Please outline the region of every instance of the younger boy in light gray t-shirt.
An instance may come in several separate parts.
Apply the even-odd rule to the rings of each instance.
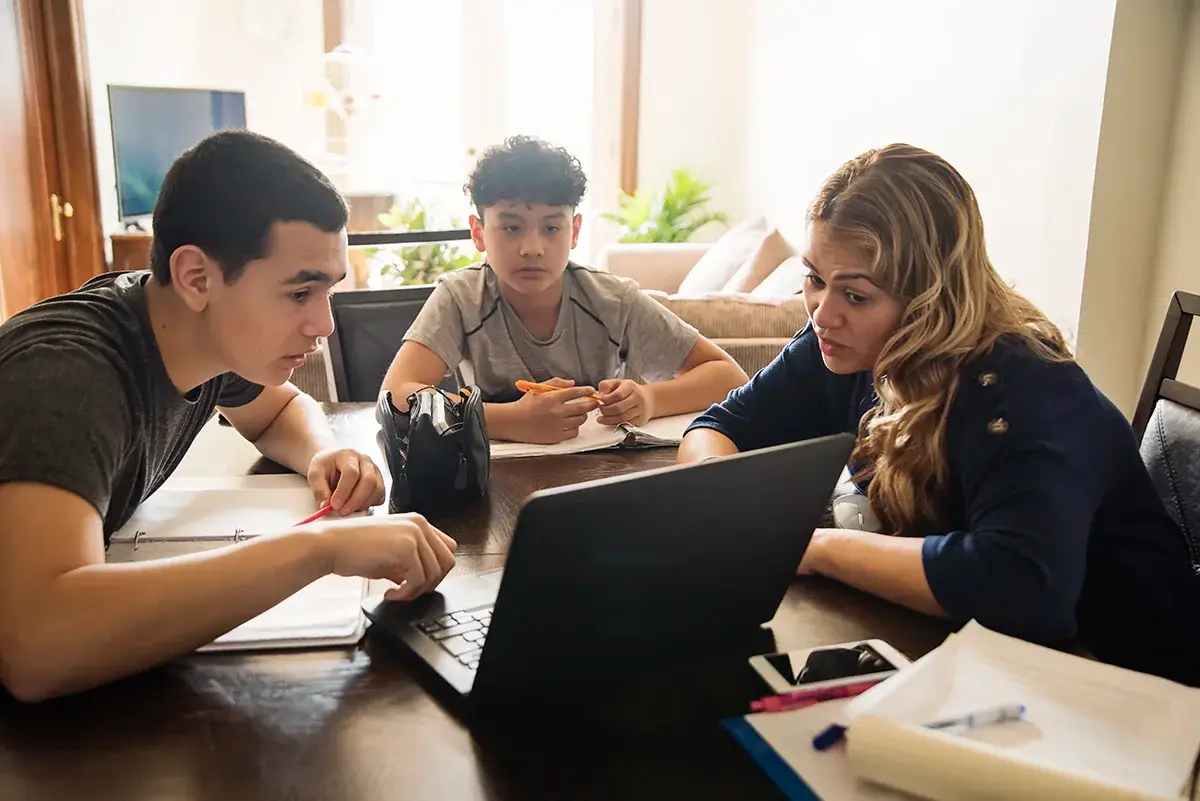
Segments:
[[[563,275],[561,299],[555,327],[550,338],[540,339],[529,332],[512,306],[505,300],[497,275],[486,263],[444,274],[404,339],[422,343],[452,368],[464,361],[474,383],[480,387],[485,401],[506,402],[518,400],[522,394],[514,385],[517,377],[541,383],[557,377],[569,377],[581,384],[594,387],[609,378],[629,378],[651,383],[672,379],[700,338],[697,331],[644,293],[632,280],[569,263]]]
[[[487,262],[444,274],[409,331],[382,384],[401,406],[412,392],[437,384],[448,371],[461,367],[483,394],[489,436],[498,439],[551,444],[574,437],[590,412],[598,408],[601,424],[642,424],[655,417],[704,410],[747,381],[746,373],[727,354],[642,291],[632,280],[569,263],[569,256],[577,241],[581,218],[575,211],[587,185],[578,161],[563,150],[529,137],[514,137],[486,152],[466,185],[478,214],[470,218],[473,241]],[[559,386],[552,392],[522,394],[515,385],[519,379]]]

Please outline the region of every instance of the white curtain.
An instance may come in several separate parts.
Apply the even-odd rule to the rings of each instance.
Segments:
[[[462,224],[471,210],[461,188],[479,152],[513,134],[532,134],[563,146],[579,158],[590,180],[582,211],[586,220],[576,261],[591,262],[596,247],[608,238],[596,215],[614,206],[619,178],[620,36],[618,0],[356,0],[353,30],[358,31],[359,44],[370,51],[373,84],[378,96],[362,129],[350,175],[351,191],[394,192],[400,201],[417,197],[434,205],[442,219],[453,216]]]

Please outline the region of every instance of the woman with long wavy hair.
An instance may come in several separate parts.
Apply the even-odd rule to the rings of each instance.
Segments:
[[[972,188],[948,162],[920,148],[899,144],[865,153],[842,166],[824,183],[809,209],[805,296],[810,322],[768,367],[692,424],[681,445],[679,461],[688,462],[846,431],[859,435],[850,464],[860,525],[816,530],[798,572],[824,575],[917,610],[963,622],[972,618],[995,630],[1052,645],[1078,636],[1097,658],[1200,685],[1200,571],[1152,484],[1128,422],[1076,364],[1060,331],[1038,309],[1002,281],[986,253],[982,218]]]

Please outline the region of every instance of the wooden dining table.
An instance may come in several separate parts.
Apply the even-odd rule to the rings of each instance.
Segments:
[[[356,648],[240,654],[195,654],[95,690],[27,706],[0,692],[0,799],[58,800],[329,799],[352,801],[439,799],[778,799],[779,791],[719,725],[723,716],[746,713],[749,701],[766,690],[744,662],[751,653],[880,638],[915,659],[938,645],[950,631],[949,626],[822,578],[796,578],[772,621],[751,639],[635,688],[593,702],[577,699],[480,721],[463,714],[408,654],[371,630]],[[487,496],[468,507],[430,519],[459,543],[454,576],[502,567],[521,503],[535,490],[670,465],[674,449],[656,448],[494,461]],[[189,452],[176,475],[195,477],[281,472],[229,429],[213,423]],[[362,404],[330,404],[325,409],[339,443],[369,453],[383,466],[372,407]],[[195,545],[114,546],[107,557],[113,561],[162,557]],[[650,614],[646,625],[670,625]]]

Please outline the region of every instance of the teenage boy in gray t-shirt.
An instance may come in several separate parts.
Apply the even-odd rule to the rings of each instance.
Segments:
[[[748,380],[744,372],[730,356],[643,292],[631,280],[570,263],[569,254],[577,242],[582,219],[575,211],[586,189],[586,178],[576,158],[535,138],[517,136],[485,152],[465,187],[478,214],[470,217],[473,242],[486,256],[485,263],[444,274],[408,333],[382,384],[402,409],[410,393],[435,384],[465,361],[484,398],[486,421],[492,439],[551,444],[575,437],[590,412],[599,407],[599,421],[612,426],[625,421],[637,425],[656,417],[703,410]],[[514,385],[518,379],[555,384],[559,390],[523,395]]]
[[[155,206],[150,271],[105,273],[71,292],[42,302],[0,324],[0,690],[28,702],[83,690],[184,655],[272,607],[328,573],[404,582],[392,595],[404,599],[432,589],[453,566],[454,541],[418,515],[347,517],[384,500],[384,481],[371,455],[338,446],[318,404],[287,382],[292,372],[333,328],[328,295],[347,270],[347,205],[326,176],[283,144],[243,130],[214,133],[180,156],[165,174]],[[305,476],[318,502],[331,505],[333,515],[304,526],[265,531],[247,541],[166,558],[106,562],[109,539],[175,471],[188,449],[217,410],[265,456]]]

